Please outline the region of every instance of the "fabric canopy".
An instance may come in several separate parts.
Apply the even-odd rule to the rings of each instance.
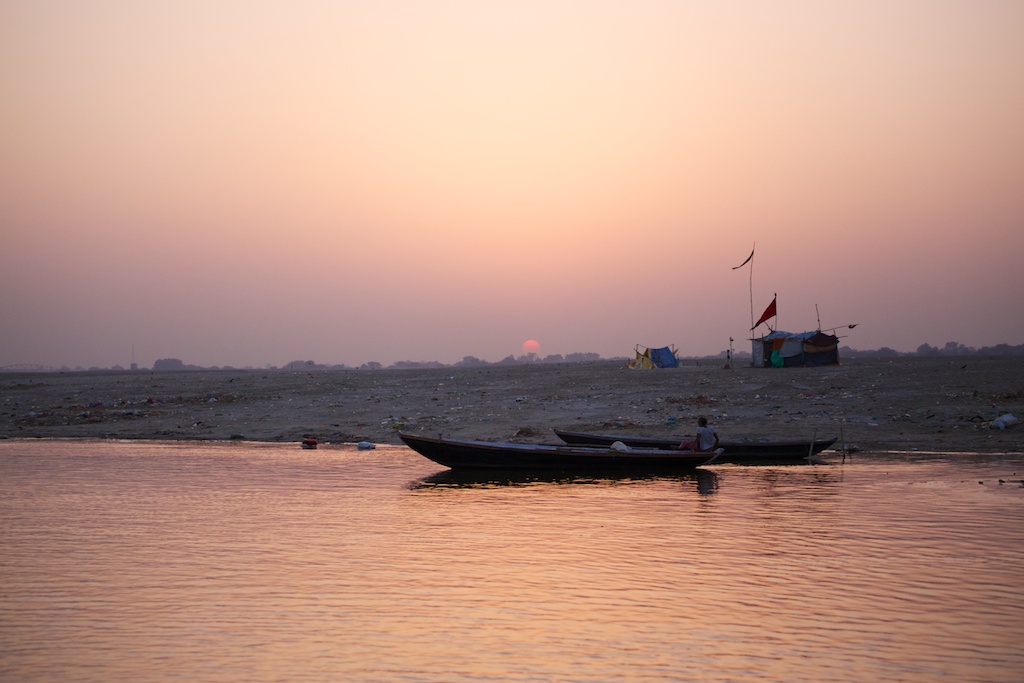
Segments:
[[[838,337],[816,330],[807,332],[795,333],[780,331],[774,331],[757,339],[752,340],[753,365],[759,367],[775,367],[835,365],[839,364],[838,349]]]
[[[629,368],[640,369],[669,368],[679,367],[679,363],[677,355],[677,350],[673,347],[651,348],[636,346],[636,359],[629,364]]]

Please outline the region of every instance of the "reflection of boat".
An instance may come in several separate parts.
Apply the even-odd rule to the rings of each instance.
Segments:
[[[518,470],[532,472],[670,471],[692,469],[715,457],[714,453],[696,453],[688,451],[673,451],[658,449],[641,449],[595,446],[549,445],[436,438],[400,433],[400,437],[408,446],[428,459],[454,469]]]
[[[649,472],[627,473],[602,472],[585,474],[581,473],[571,474],[550,472],[544,473],[535,473],[525,470],[471,469],[447,469],[410,483],[409,489],[440,489],[522,487],[539,485],[574,486],[599,485],[625,481],[666,480],[693,486],[702,495],[710,495],[718,489],[717,473],[709,469],[696,468],[680,472],[653,473]]]
[[[804,441],[795,440],[773,441],[720,441],[718,446],[725,451],[714,461],[718,463],[793,463],[806,462],[809,457],[817,454],[836,443],[837,438]],[[617,441],[633,448],[671,450],[680,444],[684,437],[651,437],[620,435],[594,434],[554,430],[557,436],[567,444],[586,446],[607,446]]]

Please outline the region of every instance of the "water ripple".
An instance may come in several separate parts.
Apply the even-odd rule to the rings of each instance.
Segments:
[[[1020,639],[1024,632],[1024,489],[997,483],[1024,473],[1024,460],[995,457],[857,458],[841,466],[758,468],[721,465],[695,475],[640,479],[559,479],[468,477],[444,473],[404,448],[300,450],[292,445],[39,442],[0,442],[0,679],[25,681],[332,681],[336,680],[811,681],[1007,681],[1024,669]]]

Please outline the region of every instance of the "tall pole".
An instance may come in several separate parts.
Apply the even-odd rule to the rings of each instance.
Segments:
[[[749,285],[750,307],[750,319],[751,325],[750,329],[752,330],[754,326],[753,305],[752,282],[753,264],[753,260],[752,260],[754,252],[752,251],[750,265]],[[756,242],[755,245],[756,248]]]
[[[750,255],[742,264],[732,268],[735,270],[741,268],[750,262],[749,288],[750,300],[750,317],[751,325],[750,330],[753,331],[754,326],[753,291],[752,284],[753,260],[756,244],[755,242]],[[731,345],[731,338],[730,340],[730,347]]]

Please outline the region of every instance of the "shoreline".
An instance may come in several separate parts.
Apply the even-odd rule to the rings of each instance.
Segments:
[[[838,366],[772,369],[735,366],[727,371],[713,361],[686,361],[677,369],[631,370],[618,361],[455,368],[285,371],[237,370],[156,372],[150,371],[0,374],[0,438],[28,438],[299,442],[307,433],[326,443],[400,444],[398,431],[463,438],[541,443],[558,441],[551,429],[681,437],[692,434],[697,416],[704,415],[726,440],[840,438],[829,453],[848,448],[863,452],[1020,453],[1024,444],[1024,429],[1020,425],[1003,430],[988,428],[991,420],[1008,413],[1024,419],[1024,358],[1020,357],[939,357],[849,360]]]

